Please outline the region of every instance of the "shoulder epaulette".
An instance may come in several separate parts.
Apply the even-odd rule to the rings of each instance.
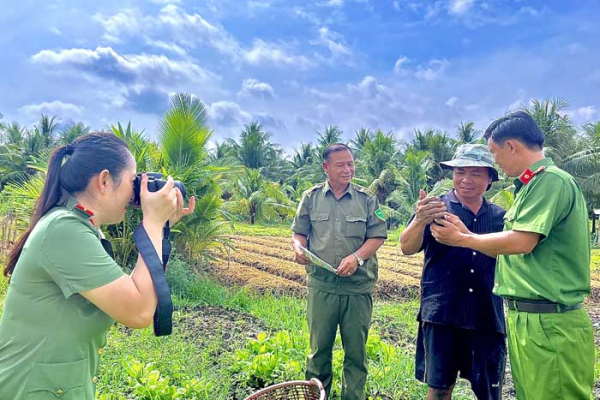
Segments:
[[[79,204],[77,204],[73,207],[72,211],[73,213],[83,219],[87,220],[93,224],[95,226],[93,219],[94,214],[91,210],[87,209]]]
[[[356,191],[364,193],[370,196],[375,196],[375,194],[369,189],[365,187],[355,184],[353,184]]]
[[[324,187],[324,183],[319,183],[308,189],[303,192],[303,194],[308,194],[318,189],[322,189]]]
[[[528,184],[534,177],[540,173],[541,173],[546,170],[546,166],[541,166],[533,172],[529,169],[527,169],[519,178],[524,185]]]

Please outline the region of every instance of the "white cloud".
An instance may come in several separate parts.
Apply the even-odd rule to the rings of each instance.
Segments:
[[[49,31],[52,33],[58,36],[62,35],[62,33],[60,29],[54,26],[55,27],[51,27],[50,26]]]
[[[286,130],[286,127],[283,121],[267,113],[257,113],[253,115],[252,119],[260,123],[263,128],[271,128],[275,129],[279,131]]]
[[[343,6],[344,2],[344,0],[330,0],[325,4],[328,6],[335,7],[339,7]]]
[[[303,92],[312,96],[325,100],[330,100],[341,99],[345,96],[339,93],[327,91],[323,91],[313,87],[304,87]]]
[[[444,73],[444,72],[450,63],[446,60],[432,59],[426,66],[420,65],[418,66],[415,72],[415,76],[419,79],[427,81],[431,81],[439,79]]]
[[[180,55],[190,53],[188,49],[194,49],[200,46],[207,46],[214,49],[220,53],[229,56],[235,61],[242,60],[252,65],[293,66],[303,69],[307,69],[316,65],[315,60],[309,60],[305,55],[295,55],[290,44],[282,42],[277,43],[265,41],[261,39],[254,39],[250,47],[243,47],[230,32],[220,25],[210,22],[198,13],[189,14],[184,9],[173,4],[169,4],[162,8],[156,16],[142,14],[136,9],[127,9],[108,17],[98,13],[94,17],[105,29],[105,39],[114,42],[118,42],[126,40],[141,40],[155,47],[159,47]],[[339,36],[332,35],[326,44],[332,52],[343,53],[348,51],[343,43],[335,40]],[[263,7],[270,3],[264,2],[247,3],[253,7]]]
[[[594,121],[598,112],[593,105],[588,105],[590,106],[581,107],[577,109],[573,112],[568,114],[575,120],[581,123],[585,123],[589,122]]]
[[[316,64],[304,56],[291,54],[284,44],[278,44],[270,42],[266,42],[260,39],[255,39],[252,48],[245,53],[245,58],[247,62],[253,65],[261,65],[268,64],[275,67],[282,67],[293,66],[300,69],[307,69],[314,66]]]
[[[266,9],[271,7],[271,5],[269,2],[265,1],[256,1],[250,0],[248,1],[247,2],[248,8],[255,10],[258,9]]]
[[[460,16],[468,13],[474,4],[474,0],[450,0],[449,7],[449,13],[453,15]]]
[[[394,73],[403,77],[411,75],[420,80],[429,81],[433,81],[442,77],[445,71],[450,64],[450,62],[444,59],[433,59],[424,64],[420,64],[415,67],[410,67],[411,62],[412,61],[405,56],[400,56],[397,60],[394,66]]]
[[[241,107],[237,103],[230,101],[219,101],[213,103],[207,107],[207,113],[209,118],[209,122],[212,124],[223,127],[241,126],[251,121],[251,115],[247,112],[241,109]]]
[[[240,46],[230,33],[220,26],[210,23],[197,13],[189,14],[183,9],[173,4],[169,4],[162,8],[156,16],[142,14],[138,9],[126,9],[112,16],[107,17],[99,13],[94,16],[95,20],[99,22],[105,30],[104,38],[112,42],[119,42],[129,39],[138,39],[142,36],[148,42],[160,42],[174,44],[183,47],[191,48],[204,44],[214,48],[221,53],[236,56],[240,53]]]
[[[400,56],[396,61],[394,67],[394,72],[397,74],[404,75],[408,74],[409,71],[404,67],[408,62],[408,58],[405,56]]]
[[[181,2],[181,0],[151,0],[149,1],[155,4],[180,4]]]
[[[216,75],[189,61],[180,61],[172,60],[163,55],[120,55],[110,47],[98,47],[94,50],[82,49],[70,49],[57,51],[49,50],[43,50],[31,57],[33,63],[48,65],[63,65],[70,66],[101,77],[125,83],[133,83],[137,81],[160,84],[174,83],[183,81],[187,83],[194,82],[204,82],[219,79]]]
[[[187,54],[186,50],[179,46],[173,43],[169,43],[161,41],[148,40],[147,43],[148,44],[152,46],[157,48],[166,50],[171,52],[180,56],[184,56]]]
[[[126,38],[134,36],[140,31],[145,24],[142,16],[138,9],[124,9],[124,10],[110,17],[105,17],[99,13],[93,16],[93,19],[99,22],[103,27],[105,31],[103,38],[110,42],[119,43]]]
[[[377,79],[372,76],[365,76],[361,82],[357,85],[348,85],[348,88],[351,93],[358,94],[362,99],[367,100],[373,100],[379,98],[390,99],[389,93],[389,89],[384,85],[378,83]]]
[[[350,56],[352,55],[352,51],[344,41],[343,37],[339,33],[332,31],[327,27],[321,27],[319,30],[319,39],[310,43],[312,44],[320,44],[326,46],[330,51],[333,58],[338,58]]]
[[[244,80],[242,84],[242,88],[238,94],[243,97],[253,97],[265,99],[270,99],[274,98],[274,90],[272,86],[265,82],[261,82],[256,79],[249,78]]]
[[[457,103],[459,99],[457,97],[451,96],[445,103],[445,105],[451,108]]]
[[[17,112],[29,117],[39,116],[41,114],[56,116],[63,118],[67,118],[80,115],[83,112],[84,108],[71,103],[66,103],[56,100],[51,102],[44,102],[37,104],[31,104],[20,107]]]

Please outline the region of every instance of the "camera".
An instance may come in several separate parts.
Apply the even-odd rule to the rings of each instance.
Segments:
[[[159,173],[147,172],[148,179],[148,183],[147,187],[149,192],[155,192],[161,189],[165,185],[167,181],[163,179],[163,175]],[[130,204],[133,206],[140,206],[140,189],[142,178],[142,174],[138,174],[135,179],[133,185],[133,191],[134,191],[132,200]],[[186,190],[184,185],[182,182],[175,180],[174,183],[174,187],[178,188],[185,199],[186,196]]]

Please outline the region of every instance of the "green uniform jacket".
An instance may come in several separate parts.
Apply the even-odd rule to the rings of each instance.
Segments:
[[[387,238],[387,231],[384,216],[380,209],[376,196],[367,189],[355,184],[351,183],[344,194],[337,200],[327,181],[315,186],[304,193],[292,225],[292,231],[308,237],[308,249],[336,269],[344,258],[356,251],[370,238]],[[378,275],[378,265],[376,255],[372,255],[352,276],[342,277],[314,265],[305,266],[308,276],[308,286],[327,292],[341,294],[364,294],[373,292]]]
[[[516,299],[545,300],[568,305],[580,304],[590,292],[590,239],[588,214],[585,201],[580,189],[571,175],[555,166],[550,158],[544,158],[533,165],[519,179],[515,180],[516,194],[514,203],[505,215],[505,230],[511,230],[537,233],[541,235],[540,241],[530,254],[500,255],[498,259],[494,293],[501,296]]]
[[[0,325],[0,400],[54,399],[71,400],[94,400],[99,357],[106,342],[106,334],[114,320],[78,293],[100,287],[117,279],[123,275],[121,269],[105,251],[101,244],[98,231],[90,221],[86,212],[75,208],[76,202],[72,197],[65,206],[55,208],[42,217],[27,240],[12,276]]]

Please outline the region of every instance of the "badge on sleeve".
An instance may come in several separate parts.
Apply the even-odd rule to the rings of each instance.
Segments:
[[[375,214],[380,220],[385,221],[386,219],[384,214],[380,207],[375,212]]]

